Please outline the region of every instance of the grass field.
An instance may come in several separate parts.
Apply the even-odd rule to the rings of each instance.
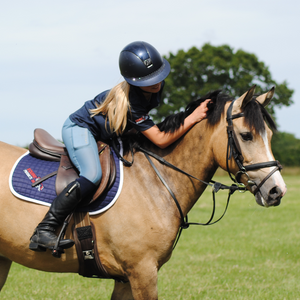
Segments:
[[[253,196],[249,193],[241,194],[237,192],[232,196],[228,211],[224,218],[217,224],[205,227],[191,227],[184,231],[170,261],[159,271],[159,299],[173,300],[178,299],[190,300],[195,299],[273,299],[300,299],[300,222],[299,218],[300,206],[300,179],[299,170],[286,175],[283,172],[288,191],[279,207],[266,209],[257,205]],[[113,288],[113,281],[83,278],[79,275],[69,274],[56,274],[27,269],[17,264],[13,264],[6,284],[1,294],[0,299],[109,299]],[[205,222],[211,213],[211,191],[206,191],[189,215],[189,221]],[[222,191],[217,194],[217,215],[221,214],[227,198],[227,193]],[[224,176],[213,178],[219,181],[229,183],[228,179]]]

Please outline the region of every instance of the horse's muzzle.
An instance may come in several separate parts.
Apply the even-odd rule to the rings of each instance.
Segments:
[[[257,204],[258,204],[265,207],[276,206],[280,205],[281,203],[281,198],[283,197],[284,193],[279,186],[276,186],[269,190],[268,194],[264,194],[260,189],[255,195],[255,197]]]
[[[269,193],[268,200],[269,206],[276,206],[280,205],[281,201],[281,197],[282,198],[284,194],[280,187],[278,186],[276,186],[272,188]]]

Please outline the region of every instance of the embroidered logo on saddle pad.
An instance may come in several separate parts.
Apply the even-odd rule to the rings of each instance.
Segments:
[[[57,170],[59,166],[59,162],[42,160],[34,157],[28,152],[27,152],[18,159],[12,169],[10,174],[9,183],[11,191],[15,196],[23,200],[48,206],[50,206],[56,196],[55,185],[56,175],[47,179],[33,188],[31,184],[35,182],[39,179]],[[84,212],[89,211],[89,215],[95,215],[103,212],[110,208],[116,201],[121,191],[123,183],[123,165],[114,152],[113,152],[116,168],[116,178],[111,188],[103,193],[98,200],[94,201],[89,206],[78,208],[78,211]]]

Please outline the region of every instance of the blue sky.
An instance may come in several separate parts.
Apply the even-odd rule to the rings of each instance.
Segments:
[[[208,42],[215,46],[227,44],[235,50],[241,49],[254,54],[268,66],[274,80],[279,83],[286,80],[289,88],[296,90],[293,97],[295,104],[287,108],[276,109],[279,130],[295,134],[300,139],[299,115],[300,111],[300,89],[298,75],[300,67],[299,51],[300,43],[297,31],[300,27],[300,2],[295,0],[278,1],[256,0],[251,1],[235,0],[187,0],[183,1],[167,0],[162,1],[112,0],[108,1],[94,0],[27,1],[11,0],[0,4],[0,97],[1,101],[0,118],[0,140],[15,145],[24,146],[32,141],[34,129],[38,127],[45,129],[57,139],[61,139],[61,127],[68,115],[77,109],[85,102],[104,90],[108,89],[122,80],[118,68],[118,58],[120,50],[129,43],[136,40],[143,40],[155,46],[162,54],[175,53],[180,49],[186,50],[194,46],[199,47]]]

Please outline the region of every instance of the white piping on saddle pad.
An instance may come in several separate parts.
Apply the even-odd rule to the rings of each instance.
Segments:
[[[50,206],[52,204],[38,200],[24,196],[20,194],[15,191],[12,185],[12,177],[15,169],[20,161],[24,156],[28,155],[29,151],[28,151],[20,157],[15,163],[10,173],[9,180],[9,184],[10,190],[14,196],[22,200],[46,206]],[[96,215],[103,212],[107,210],[112,206],[114,205],[120,194],[123,186],[124,173],[123,168],[123,164],[121,160],[119,158],[120,179],[120,181],[117,192],[113,200],[106,206],[101,209],[88,213],[91,215]],[[119,140],[120,148],[120,154],[122,157],[123,153],[123,146],[121,140]]]

